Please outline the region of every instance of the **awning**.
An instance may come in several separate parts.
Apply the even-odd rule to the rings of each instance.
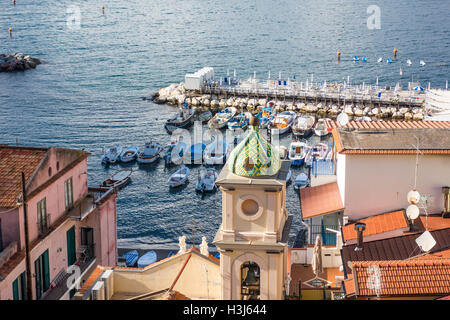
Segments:
[[[324,215],[337,212],[342,211],[344,208],[337,183],[333,182],[334,183],[330,183],[318,186],[305,188],[300,189],[300,199],[302,216],[302,220],[303,220],[317,216]]]

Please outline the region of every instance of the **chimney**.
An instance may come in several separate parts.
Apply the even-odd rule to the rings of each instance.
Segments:
[[[448,187],[443,187],[442,189],[444,196],[444,209],[442,215],[443,218],[449,218],[450,216],[450,187],[446,186]]]
[[[357,222],[354,227],[357,232],[357,246],[355,247],[355,251],[360,251],[362,250],[363,238],[363,232],[365,229],[366,225],[365,223]]]

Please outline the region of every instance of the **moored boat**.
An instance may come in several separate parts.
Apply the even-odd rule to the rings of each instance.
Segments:
[[[186,167],[186,166],[179,169],[174,173],[172,174],[168,180],[169,186],[172,187],[177,187],[182,185],[186,183],[187,182],[190,171],[189,168]]]
[[[305,158],[305,164],[309,166],[311,166],[314,157],[315,157],[317,162],[318,161],[325,160],[326,156],[328,153],[328,145],[324,143],[318,143],[311,147]]]
[[[139,268],[143,268],[157,261],[157,255],[155,251],[154,250],[150,250],[140,257],[137,261],[137,267]]]
[[[131,181],[131,175],[133,171],[131,168],[127,168],[116,171],[110,178],[109,178],[104,181],[100,186],[103,187],[116,188],[120,188],[124,186]]]
[[[171,142],[167,147],[167,149],[163,157],[166,165],[175,164],[181,164],[183,160],[184,153],[185,153],[187,148],[187,144],[181,141],[177,142]]]
[[[236,115],[237,111],[238,110],[234,107],[229,107],[222,110],[215,115],[212,119],[208,121],[208,128],[213,129],[219,129],[224,128],[231,119]]]
[[[163,148],[159,143],[155,143],[151,141],[146,143],[143,151],[139,153],[137,160],[139,163],[143,164],[147,164],[152,163],[159,159]]]
[[[133,267],[136,263],[138,259],[139,255],[137,250],[132,250],[122,255],[121,257],[125,259],[126,267]]]
[[[329,134],[328,130],[325,123],[325,119],[318,119],[317,123],[314,126],[314,131],[315,135],[320,136],[318,137],[323,137]]]
[[[219,164],[223,164],[226,162],[227,150],[227,142],[218,140],[213,142],[206,147],[204,151],[203,158],[206,164],[211,165]]]
[[[208,110],[208,111],[203,112],[198,115],[197,119],[203,123],[205,123],[209,121],[213,117],[212,112]]]
[[[132,147],[125,148],[120,155],[120,161],[124,163],[130,162],[136,160],[139,152],[139,148],[136,146],[130,146]]]
[[[280,155],[280,159],[283,160],[289,159],[288,158],[288,150],[285,146],[279,145],[281,146],[276,147]]]
[[[291,165],[298,166],[299,166],[303,165],[304,161],[309,149],[309,147],[306,142],[294,141],[290,144],[289,153],[289,158],[291,161]]]
[[[203,153],[206,147],[205,144],[201,143],[198,143],[191,145],[187,150],[185,154],[185,163],[197,164],[201,164],[203,159]]]
[[[187,107],[186,103],[184,108],[180,109],[179,113],[175,114],[172,118],[168,119],[165,124],[165,127],[167,131],[172,132],[177,129],[180,128],[184,128],[184,129],[188,128],[192,125],[194,121],[195,111],[192,109]]]
[[[217,179],[218,175],[216,170],[212,168],[207,168],[204,170],[200,170],[199,174],[195,188],[197,191],[202,192],[210,192],[215,190],[216,189],[215,180]]]
[[[230,130],[242,129],[243,130],[247,129],[249,120],[246,114],[247,113],[241,113],[237,115],[230,120],[229,120],[227,125]]]
[[[274,115],[274,114],[272,106],[272,103],[269,107],[269,103],[268,106],[264,107],[263,109],[258,115],[260,122],[260,128],[267,128],[271,120],[272,122]]]
[[[287,132],[291,129],[292,123],[294,122],[296,115],[296,113],[292,111],[284,111],[274,117],[274,119],[270,122],[269,127],[271,130],[271,134],[279,134],[279,135],[283,134]]]
[[[306,186],[308,182],[308,178],[306,174],[303,172],[296,176],[294,183],[294,188],[297,190],[302,187]]]
[[[103,156],[102,157],[102,163],[109,164],[109,163],[113,164],[118,162],[119,160],[120,162],[120,156],[122,152],[122,147],[118,145],[117,145],[110,148],[105,151]]]
[[[312,116],[301,116],[296,118],[292,126],[292,131],[294,135],[298,136],[305,137],[309,136],[312,132],[315,121],[315,118]]]

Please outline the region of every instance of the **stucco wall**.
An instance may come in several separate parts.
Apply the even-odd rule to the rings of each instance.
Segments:
[[[405,208],[409,205],[407,201],[407,194],[414,186],[414,178],[416,155],[346,155],[345,186],[345,196],[344,200],[345,214],[354,220],[366,217],[377,213],[381,213],[401,208]],[[440,213],[443,209],[443,200],[442,187],[450,185],[450,157],[443,155],[420,155],[417,182],[417,190],[423,195],[431,196],[431,201],[428,205],[428,213]]]
[[[2,235],[3,248],[5,248],[12,242],[16,240],[18,244],[20,243],[19,228],[19,210],[17,209],[11,210],[11,208],[5,209],[0,208],[1,230],[0,234]]]

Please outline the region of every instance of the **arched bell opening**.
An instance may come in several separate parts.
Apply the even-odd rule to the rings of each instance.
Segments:
[[[260,300],[260,270],[259,265],[252,261],[246,261],[241,266],[241,300]]]

